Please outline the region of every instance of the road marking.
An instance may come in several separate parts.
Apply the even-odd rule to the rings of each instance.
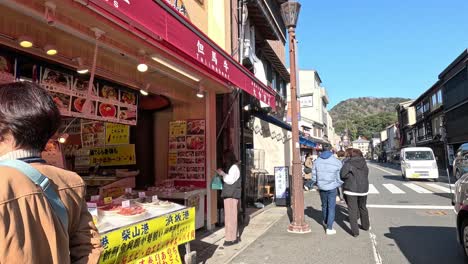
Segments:
[[[379,194],[379,192],[373,184],[369,184],[369,189],[368,194]]]
[[[370,208],[392,209],[415,209],[434,210],[450,210],[454,208],[453,206],[447,206],[427,205],[382,205],[372,204],[368,204],[367,207]]]
[[[377,244],[376,235],[374,233],[370,232],[369,233],[370,239],[372,243],[373,255],[374,255],[375,263],[378,264],[382,264],[382,258],[377,249]]]
[[[393,194],[404,194],[405,192],[399,188],[397,187],[393,184],[383,184],[383,186]]]
[[[442,191],[446,193],[451,193],[451,190],[450,189],[439,185],[434,183],[426,183],[426,185],[435,189],[441,190]]]
[[[417,192],[418,193],[434,193],[424,188],[412,183],[404,183],[405,186]]]
[[[371,165],[367,165],[369,166],[382,171],[391,175],[397,175],[399,174],[395,174],[395,173],[381,168],[376,166]]]

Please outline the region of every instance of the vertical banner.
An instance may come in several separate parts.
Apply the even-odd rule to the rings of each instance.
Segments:
[[[276,205],[281,205],[286,206],[288,202],[289,196],[289,167],[285,166],[281,167],[274,167],[275,183],[275,201]]]

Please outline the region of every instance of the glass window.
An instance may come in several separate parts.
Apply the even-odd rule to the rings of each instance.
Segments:
[[[437,93],[437,99],[439,104],[442,104],[443,102],[442,94],[442,90],[439,90]]]
[[[407,160],[434,160],[434,156],[433,156],[432,152],[428,151],[409,151],[405,153],[405,156]]]

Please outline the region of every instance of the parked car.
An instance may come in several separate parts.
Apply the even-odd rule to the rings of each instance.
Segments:
[[[468,259],[468,199],[467,194],[468,188],[468,173],[464,173],[458,180],[455,184],[454,200],[453,201],[455,211],[457,214],[457,237],[459,242],[463,247],[465,255]]]
[[[458,180],[463,174],[468,172],[468,143],[465,143],[460,146],[456,153],[456,156],[453,163],[453,174]]]
[[[433,152],[431,148],[425,147],[409,147],[402,149],[400,154],[401,164],[401,171],[403,178],[414,179],[432,179],[437,182],[439,175],[437,163]]]

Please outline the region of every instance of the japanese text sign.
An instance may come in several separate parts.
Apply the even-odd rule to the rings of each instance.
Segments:
[[[93,166],[97,165],[106,166],[136,165],[135,144],[128,144],[126,145],[119,145],[104,147],[92,148],[90,151],[90,165]]]

